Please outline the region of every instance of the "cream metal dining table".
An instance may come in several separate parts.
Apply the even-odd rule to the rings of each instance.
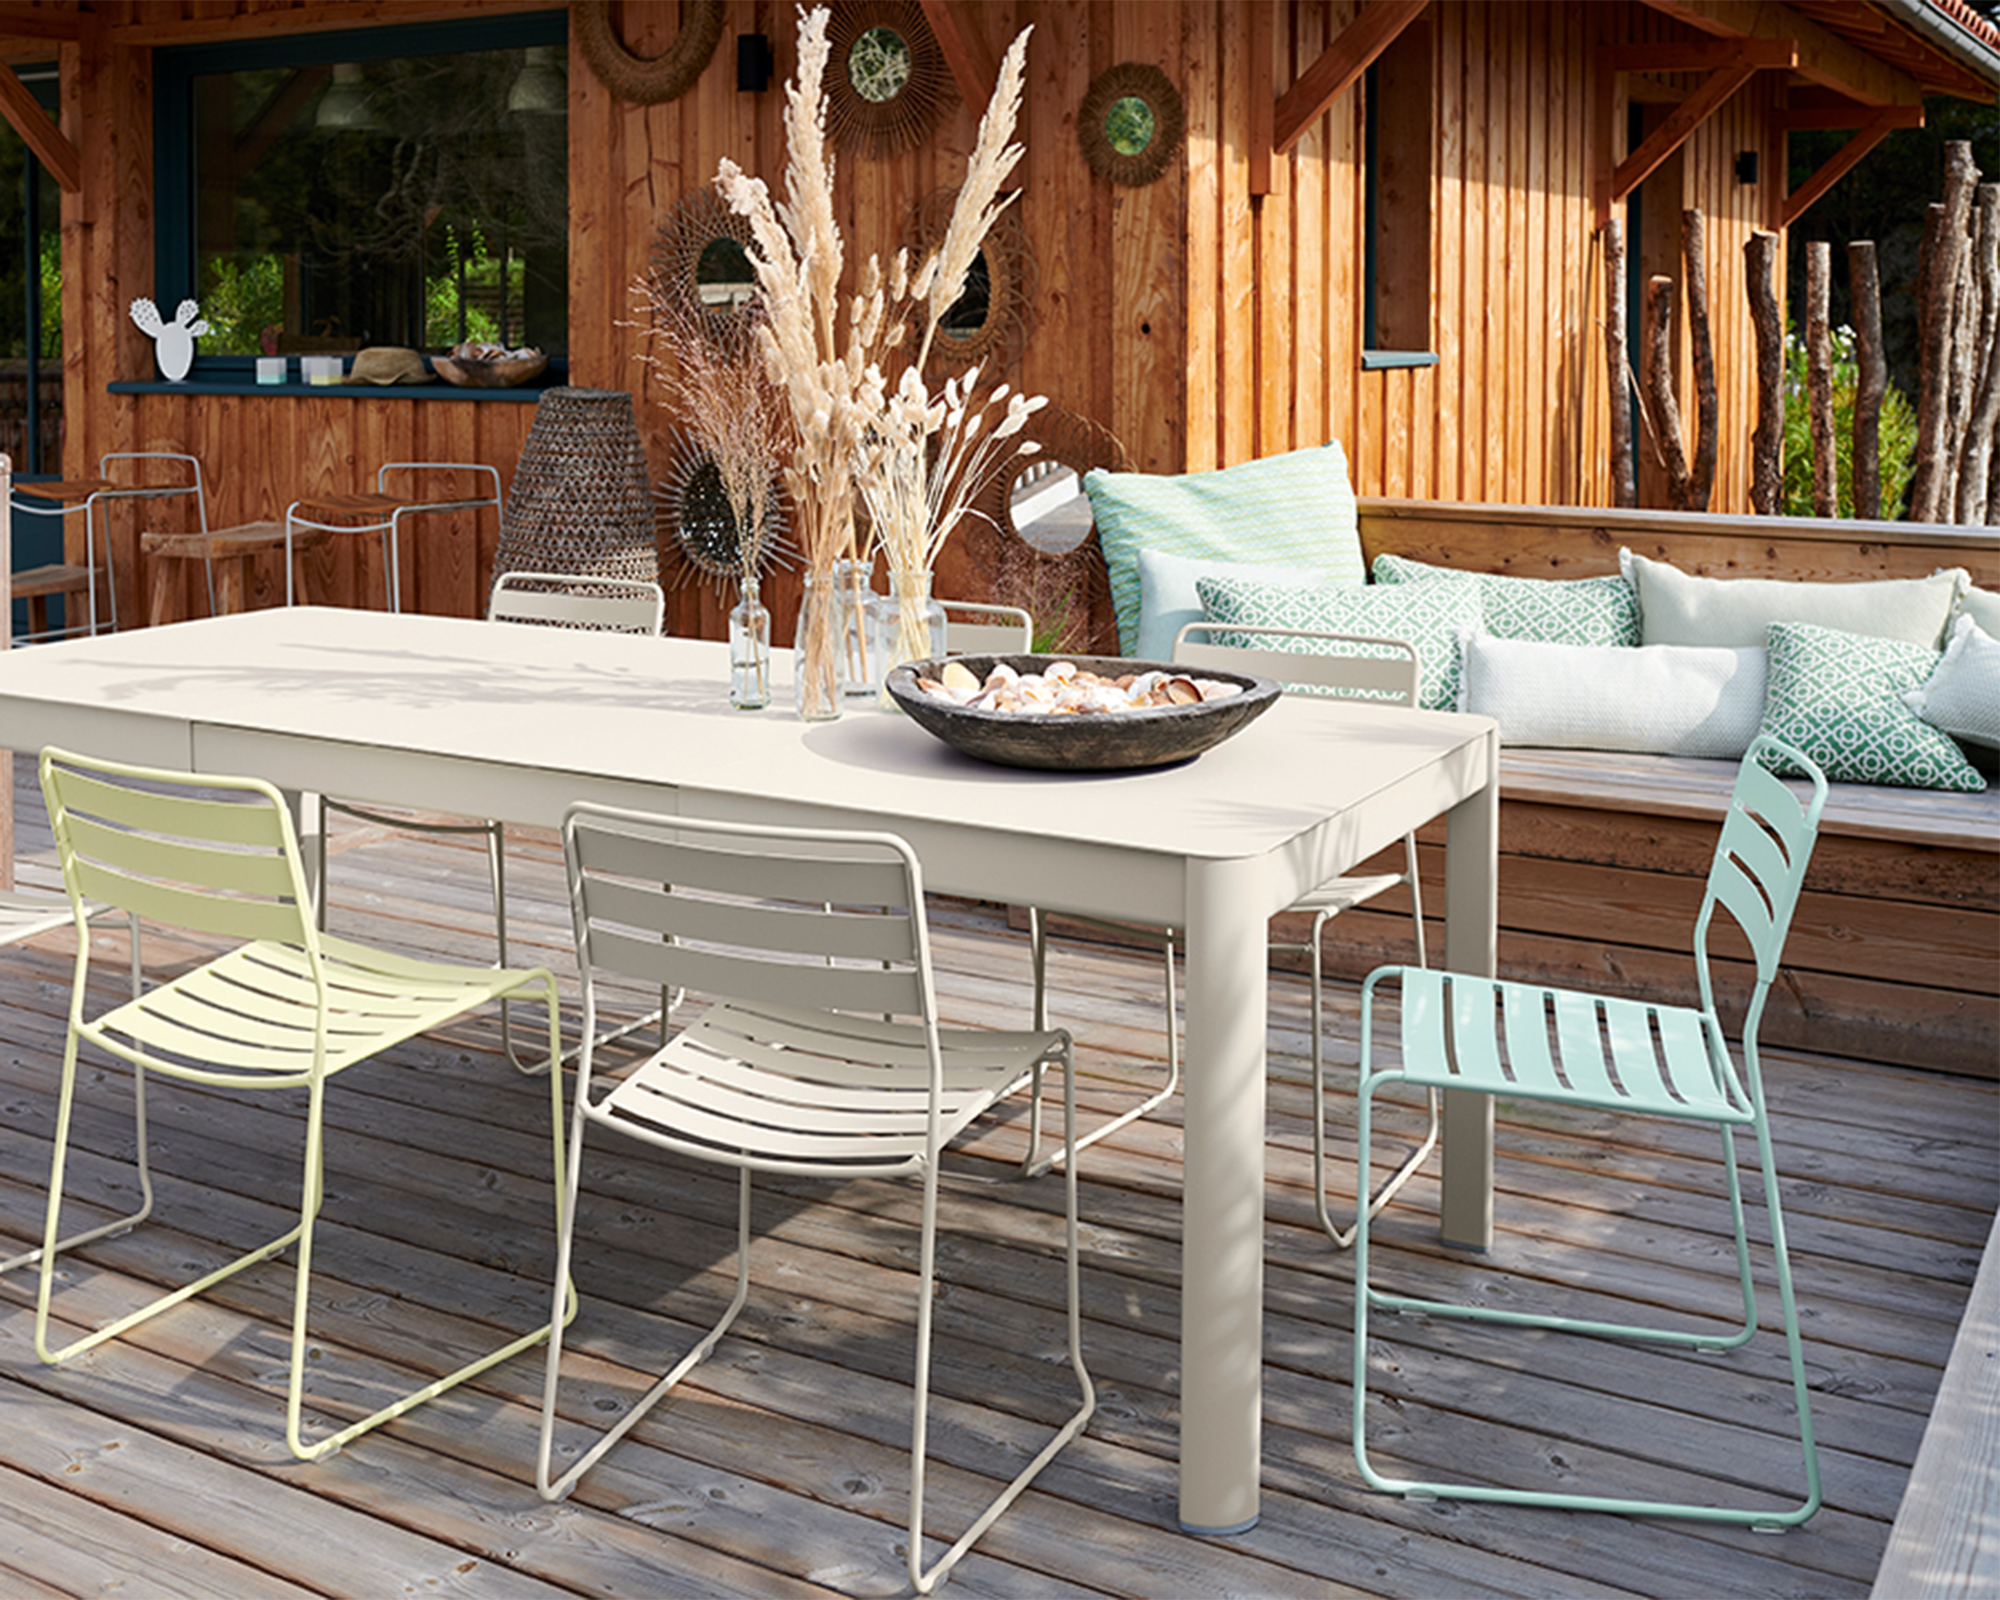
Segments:
[[[1043,773],[982,765],[941,745],[902,716],[870,709],[807,725],[784,707],[748,714],[728,707],[726,650],[719,644],[325,608],[270,609],[0,653],[0,745],[30,751],[48,743],[181,771],[255,774],[304,797],[323,792],[553,828],[572,800],[587,799],[681,815],[895,830],[919,851],[927,887],[952,894],[1186,928],[1186,1068],[1182,1241],[1180,1524],[1191,1532],[1227,1534],[1253,1525],[1259,1509],[1268,917],[1433,817],[1447,818],[1447,965],[1491,975],[1495,959],[1498,735],[1491,720],[1287,696],[1232,740],[1179,767],[1118,774]],[[1491,1240],[1491,1110],[1483,1097],[1446,1097],[1443,1238],[1476,1249]]]

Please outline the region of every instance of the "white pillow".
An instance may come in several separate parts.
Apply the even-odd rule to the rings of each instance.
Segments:
[[[1137,552],[1140,599],[1138,631],[1131,655],[1143,661],[1171,661],[1174,644],[1182,626],[1205,619],[1196,583],[1201,577],[1212,576],[1289,586],[1315,586],[1332,580],[1324,567],[1300,565],[1285,566],[1236,563],[1142,547]]]
[[[1670,646],[1612,647],[1563,645],[1461,633],[1462,710],[1495,718],[1504,744],[1739,759],[1760,726],[1765,695],[1766,653],[1763,648]]]
[[[1956,622],[1948,646],[1926,683],[1902,696],[1907,706],[1931,725],[1965,742],[2000,747],[2000,642],[1985,633],[1968,613]]]
[[[1958,604],[1958,615],[1969,617],[1990,638],[2000,639],[2000,592],[1968,585],[1961,592]]]
[[[1641,643],[1735,648],[1765,645],[1767,626],[1773,622],[1802,623],[1938,649],[1960,588],[1969,578],[1964,569],[1942,569],[1925,578],[1851,582],[1798,582],[1752,578],[1718,579],[1690,576],[1669,565],[1620,549],[1620,568],[1638,590],[1641,616]]]

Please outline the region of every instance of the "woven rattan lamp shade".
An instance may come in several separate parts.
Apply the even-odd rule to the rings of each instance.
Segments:
[[[554,572],[611,576],[658,583],[659,573],[653,500],[630,393],[558,386],[543,392],[521,453],[502,517],[494,572]]]

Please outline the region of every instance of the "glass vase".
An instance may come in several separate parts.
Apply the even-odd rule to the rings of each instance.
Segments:
[[[946,652],[946,616],[943,606],[931,597],[932,573],[926,569],[891,569],[889,594],[871,597],[868,607],[871,657],[876,669],[875,687],[881,707],[895,709],[895,703],[886,690],[886,679],[893,667],[910,661],[942,657]]]
[[[739,599],[728,618],[731,677],[728,702],[737,709],[763,709],[771,700],[771,632],[769,612],[760,601],[758,578],[751,574],[742,579]]]
[[[802,595],[795,633],[795,708],[799,719],[814,722],[835,720],[842,714],[839,599],[832,570],[807,570],[803,575]]]
[[[834,562],[833,579],[838,598],[840,622],[840,693],[849,698],[864,697],[876,692],[876,678],[870,667],[870,641],[867,614],[868,603],[873,597],[872,584],[873,562],[849,559]]]

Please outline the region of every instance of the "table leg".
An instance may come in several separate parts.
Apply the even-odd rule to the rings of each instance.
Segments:
[[[1497,850],[1499,826],[1499,754],[1497,732],[1488,736],[1488,781],[1485,787],[1447,812],[1446,929],[1445,967],[1452,971],[1493,976],[1497,974]],[[1447,1090],[1443,1098],[1440,1237],[1449,1246],[1481,1250],[1490,1249],[1493,1227],[1492,1175],[1493,1099],[1486,1095]]]
[[[1250,1528],[1259,1518],[1261,1407],[1267,930],[1256,864],[1224,861],[1190,863],[1188,885],[1181,1348],[1180,1524],[1188,1532],[1224,1536]]]

